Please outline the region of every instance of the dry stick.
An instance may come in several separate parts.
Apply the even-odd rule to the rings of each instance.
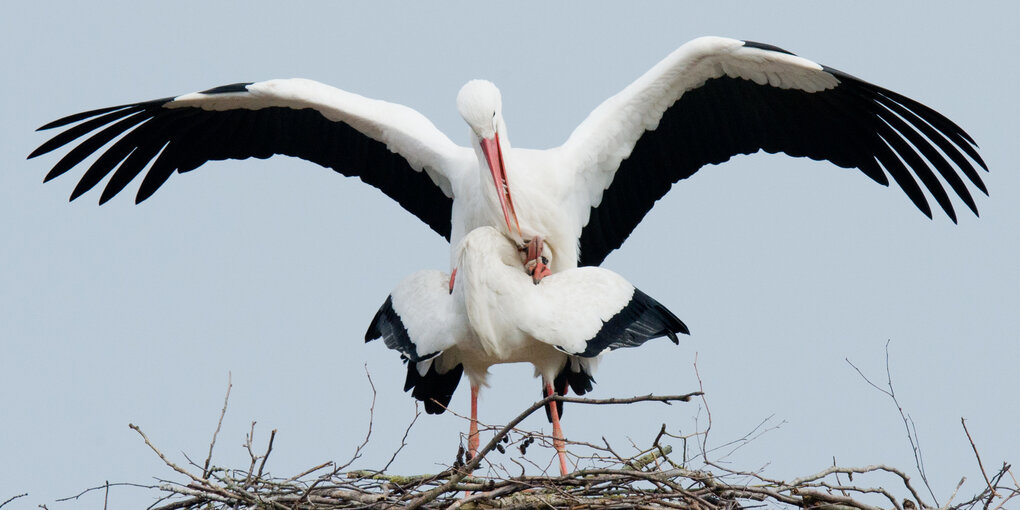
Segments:
[[[314,467],[308,469],[303,472],[289,478],[284,482],[286,483],[293,482],[299,479],[316,471],[318,471],[333,464],[333,461],[328,461]]]
[[[998,496],[988,477],[975,444],[966,426],[965,419],[961,416],[961,424],[970,443],[974,452],[981,472],[987,485],[993,496]]]
[[[701,395],[701,392],[695,392],[684,395],[670,396],[658,396],[650,395],[619,399],[589,399],[559,396],[555,393],[541,400],[536,402],[500,429],[478,454],[452,476],[447,482],[440,486],[432,489],[408,505],[405,510],[415,510],[435,499],[452,488],[478,466],[487,453],[494,449],[497,444],[524,419],[551,402],[558,401],[598,405],[631,403],[645,401],[657,401],[669,404],[675,401],[688,402],[691,397]]]
[[[159,510],[166,510],[189,509],[193,508],[197,505],[205,503],[210,499],[204,495],[200,496],[194,496],[190,498],[176,501],[168,504],[159,508]],[[154,508],[152,505],[147,510]],[[172,493],[171,496],[176,495],[176,493]]]
[[[218,422],[211,441],[208,454],[204,464],[202,477],[205,478],[209,476],[209,468],[213,451],[217,436],[221,428],[222,422],[226,412],[230,393],[232,386],[232,374],[228,370],[228,386],[219,418]]]
[[[364,366],[365,373],[372,392],[372,399],[369,411],[369,421],[367,433],[362,443],[356,449],[350,460],[346,463],[342,465],[338,465],[334,464],[334,468],[330,474],[321,476],[312,483],[294,503],[290,509],[296,510],[302,501],[308,498],[311,493],[323,480],[331,478],[341,471],[349,466],[359,458],[363,449],[368,443],[371,438],[374,420],[374,407],[376,402],[377,392],[367,367],[367,362]],[[332,462],[323,465],[333,464]]]
[[[858,373],[868,384],[890,397],[896,406],[906,429],[908,440],[911,446],[915,461],[915,465],[924,483],[935,503],[936,507],[940,506],[936,497],[928,481],[924,467],[923,460],[920,453],[919,443],[915,442],[916,430],[912,434],[911,427],[912,421],[904,412],[895,394],[891,378],[891,372],[889,364],[889,345],[892,340],[887,340],[885,347],[885,362],[886,366],[888,391],[878,386],[865,376],[862,371],[847,358],[845,359]],[[919,499],[917,503],[921,503]]]
[[[245,479],[243,483],[243,486],[246,490],[251,484],[255,466],[258,459],[252,448],[254,437],[254,428],[257,422],[252,420],[250,430],[246,437],[246,440],[243,446],[246,448],[250,458],[250,464],[248,470],[247,470]]]
[[[407,439],[410,431],[420,416],[421,412],[417,401],[415,401],[415,415],[414,417],[407,427],[401,440],[401,444],[393,454],[389,460],[379,472],[380,475],[385,472],[395,460],[400,451],[407,445]]]
[[[374,423],[374,408],[376,403],[377,393],[375,386],[367,367],[367,362],[364,366],[365,374],[372,392],[372,397],[369,412],[369,421],[366,435],[363,441],[356,449],[350,460],[346,463],[338,467],[333,471],[337,472],[340,470],[344,469],[360,458],[362,450],[368,443],[371,437]]]
[[[159,449],[154,446],[146,435],[138,426],[129,423],[129,428],[136,431],[143,439],[147,446],[158,455],[163,462],[177,472],[186,476],[195,482],[207,486],[211,486],[209,480],[204,477],[197,477],[169,460]]]
[[[0,504],[0,508],[15,500],[20,498],[25,497],[29,494],[27,493],[23,493],[14,496],[8,499],[1,503]]]
[[[88,493],[106,488],[107,484],[111,487],[121,486],[134,487],[146,489],[155,489],[159,486],[131,483],[127,482],[113,483],[108,483],[106,484],[100,485],[83,490],[75,495],[61,498],[54,500],[57,502],[63,502],[73,500],[77,500],[82,496]]]
[[[709,431],[711,430],[712,422],[711,412],[704,393],[703,383],[697,366],[698,353],[695,353],[695,359],[693,364],[696,377],[698,381],[702,402],[705,408],[708,421],[708,424],[702,435],[701,447],[703,460],[706,464],[710,462],[707,457],[707,443]]]
[[[173,492],[167,492],[164,496],[158,499],[144,510],[151,510],[155,508],[163,502],[168,500],[178,495]],[[172,506],[181,502],[182,501],[178,501],[167,506]]]
[[[919,495],[910,483],[910,478],[906,473],[899,469],[881,464],[877,464],[857,468],[831,467],[812,475],[802,477],[795,479],[788,483],[789,486],[796,487],[811,482],[820,480],[831,474],[837,473],[850,474],[863,474],[881,471],[891,473],[897,476],[903,481],[904,485],[915,499],[923,506],[925,506]],[[889,497],[895,507],[900,508],[899,505],[891,495]]]
[[[272,450],[273,444],[277,430],[278,429],[273,429],[269,440],[267,449],[261,460],[256,478],[256,480],[260,480],[263,473],[263,469],[268,458]]]

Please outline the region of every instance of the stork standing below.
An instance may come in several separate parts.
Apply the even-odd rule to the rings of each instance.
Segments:
[[[463,374],[467,374],[471,387],[471,418],[468,445],[469,456],[473,457],[478,449],[477,402],[479,388],[486,385],[487,368],[498,363],[531,362],[542,381],[544,395],[565,394],[568,385],[579,395],[591,390],[591,373],[600,356],[611,349],[638,346],[651,339],[666,336],[677,344],[677,333],[689,334],[688,328],[671,312],[612,271],[596,267],[575,268],[550,275],[537,286],[521,269],[521,257],[513,241],[492,227],[481,227],[467,234],[455,249],[458,274],[454,288],[449,289],[450,274],[435,270],[417,271],[398,285],[378,311],[366,333],[366,342],[381,337],[389,348],[399,351],[408,365],[405,385],[432,415],[444,412]],[[553,426],[554,443],[558,453],[561,474],[567,474],[564,440],[559,420],[563,402],[550,402],[546,412]]]
[[[99,201],[108,201],[144,172],[135,202],[146,200],[173,174],[194,170],[211,160],[261,158],[282,154],[303,158],[374,185],[455,245],[470,231],[483,225],[498,228],[528,254],[528,268],[536,277],[582,265],[598,265],[625,240],[654,204],[676,183],[709,164],[719,164],[736,155],[762,151],[827,160],[840,167],[855,168],[886,187],[890,176],[925,215],[933,215],[921,185],[955,223],[957,214],[942,181],[977,215],[977,207],[963,176],[982,193],[988,193],[974,164],[987,170],[971,137],[946,117],[919,102],[770,45],[717,37],[702,37],[682,45],[629,86],[597,107],[560,146],[542,151],[511,148],[497,88],[487,81],[471,81],[458,93],[457,108],[469,126],[470,147],[457,146],[422,115],[404,106],[367,98],[301,78],[228,85],[186,95],[100,109],[64,117],[39,129],[73,125],[32,152],[32,159],[92,133],[55,164],[45,180],[59,176],[99,152],[71,194],[72,201],[108,178]],[[546,243],[553,256],[550,269],[535,258]]]

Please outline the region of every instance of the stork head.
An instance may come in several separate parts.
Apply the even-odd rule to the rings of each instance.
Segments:
[[[501,111],[501,94],[494,84],[485,80],[471,80],[462,87],[457,97],[458,111],[471,129],[472,139],[480,150],[493,180],[496,193],[509,233],[521,235],[519,223],[512,201],[507,174],[507,169],[503,155],[503,146],[506,142],[505,129]],[[504,140],[499,139],[502,132]]]

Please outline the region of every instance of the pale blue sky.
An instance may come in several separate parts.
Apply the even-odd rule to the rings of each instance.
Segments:
[[[123,2],[62,2],[25,3],[5,9],[0,30],[4,74],[0,128],[0,500],[29,491],[8,508],[71,508],[52,501],[105,481],[146,483],[171,474],[126,425],[135,422],[175,460],[204,458],[230,371],[235,385],[214,461],[239,467],[247,462],[240,445],[252,419],[262,440],[279,428],[270,470],[288,476],[329,459],[344,460],[363,437],[369,400],[366,363],[379,392],[373,441],[359,467],[380,467],[389,458],[414,412],[413,399],[401,392],[404,370],[393,351],[361,341],[367,324],[394,284],[416,269],[447,267],[448,245],[412,216],[364,184],[294,158],[217,163],[172,179],[144,205],[133,206],[130,192],[99,208],[97,192],[67,204],[81,168],[44,186],[41,179],[58,158],[23,159],[49,136],[33,129],[68,113],[251,80],[302,76],[418,109],[460,144],[467,132],[454,107],[455,93],[468,78],[488,78],[502,88],[509,134],[516,147],[557,146],[591,109],[685,41],[701,35],[721,35],[770,43],[915,98],[954,119],[976,139],[992,172],[984,176],[992,196],[979,198],[980,220],[963,211],[959,226],[940,216],[928,221],[898,189],[879,187],[858,172],[781,156],[754,155],[705,169],[673,189],[607,264],[674,311],[693,331],[678,347],[662,340],[609,356],[597,374],[596,397],[697,390],[692,365],[696,355],[711,407],[715,444],[740,437],[769,415],[785,423],[731,458],[741,468],[767,467],[773,477],[792,477],[839,464],[887,463],[913,471],[913,458],[894,405],[860,379],[844,358],[884,381],[884,344],[891,338],[891,364],[899,398],[916,423],[931,480],[942,502],[964,475],[968,494],[983,483],[958,419],[965,417],[987,467],[1019,461],[1020,362],[1020,174],[1016,170],[1018,13],[1009,2],[854,3],[778,2],[748,4],[517,2],[495,7],[464,3],[427,6],[416,3]],[[689,433],[697,405],[569,409],[563,423],[568,438],[649,442],[663,422]],[[392,471],[429,472],[453,459],[463,420],[423,415]],[[503,423],[540,395],[529,367],[498,367],[481,401],[481,420]],[[154,494],[135,489],[112,491],[111,508],[148,507]],[[454,398],[454,409],[467,413],[466,383]],[[91,509],[103,504],[99,493],[83,500]],[[538,415],[524,425],[549,429]]]

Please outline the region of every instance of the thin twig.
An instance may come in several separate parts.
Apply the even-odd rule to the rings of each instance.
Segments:
[[[966,426],[965,419],[961,416],[961,424],[970,443],[975,454],[980,470],[989,489],[993,496],[998,496],[998,495],[988,477],[975,444]]]
[[[226,392],[222,409],[210,444],[208,454],[204,464],[202,478],[207,478],[209,474],[209,468],[217,436],[221,428],[223,419],[227,410],[230,392],[232,387],[232,374],[228,370],[228,386]]]
[[[28,493],[23,493],[11,497],[4,501],[5,502],[0,503],[0,508],[17,499],[28,496]]]
[[[137,426],[133,424],[129,424],[129,428],[136,431],[143,439],[147,446],[154,452],[155,452],[164,463],[175,471],[190,478],[195,482],[205,485],[209,485],[209,481],[203,477],[196,476],[185,470],[171,461],[157,448],[153,445],[145,433]]]
[[[888,391],[879,387],[863,374],[863,372],[847,358],[845,359],[858,373],[868,384],[890,397],[893,401],[900,415],[907,433],[907,437],[915,459],[915,467],[917,468],[923,482],[937,507],[939,506],[938,500],[927,478],[922,456],[920,450],[919,443],[916,439],[916,428],[912,430],[912,421],[904,411],[896,396],[891,377],[889,346],[892,340],[887,340],[885,347],[885,361]]]
[[[407,444],[407,439],[410,431],[420,416],[421,412],[420,407],[417,400],[415,402],[415,415],[414,417],[405,430],[400,445],[385,465],[379,472],[380,474],[386,472],[397,457],[400,452]]]
[[[277,431],[277,429],[273,429],[268,443],[267,449],[261,460],[256,478],[258,480],[262,478],[263,474],[263,470],[265,466],[267,460],[272,450],[273,445]]]

